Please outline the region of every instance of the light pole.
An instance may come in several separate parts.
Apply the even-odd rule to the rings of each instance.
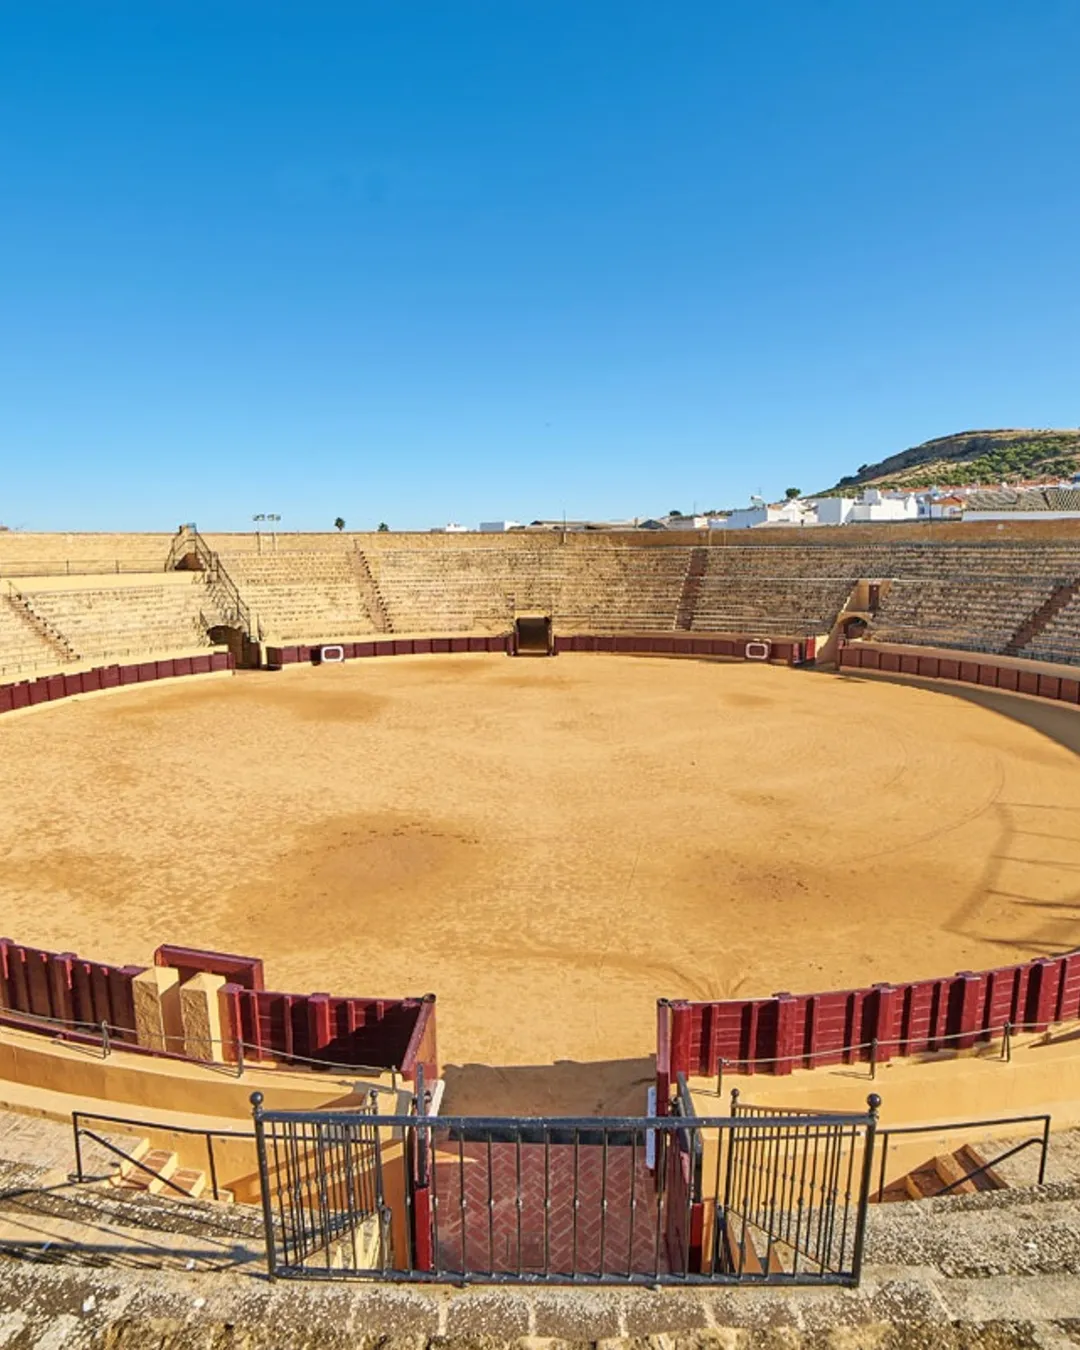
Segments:
[[[270,522],[272,525],[272,539],[274,552],[276,549],[276,524],[281,518],[280,514],[274,513],[261,513],[252,515],[252,520],[256,524],[257,550],[261,555],[261,534],[258,528],[259,522]]]

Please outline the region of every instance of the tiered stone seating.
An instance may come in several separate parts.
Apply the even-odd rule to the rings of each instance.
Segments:
[[[553,613],[557,625],[565,630],[605,632],[668,631],[674,629],[691,550],[684,546],[639,549],[599,549],[591,556],[592,550],[564,549],[564,586]]]
[[[803,635],[828,632],[851,590],[854,581],[866,574],[867,561],[862,551],[816,547],[760,546],[734,546],[711,549],[692,623],[694,631]]]
[[[1076,664],[1080,664],[1080,596],[1074,598],[1054,615],[1039,634],[1021,648],[1018,654],[1029,658]]]
[[[1000,652],[1025,619],[1041,606],[1055,588],[1054,584],[1037,578],[994,579],[960,578],[925,578],[895,580],[883,601],[872,630],[877,640]]]
[[[19,615],[15,606],[6,595],[0,594],[0,675],[11,676],[24,672],[30,672],[49,667],[59,667],[64,660],[44,636],[34,631],[32,625]]]
[[[281,550],[264,554],[238,553],[220,555],[223,565],[261,625],[266,638],[284,641],[313,641],[354,637],[378,631],[360,587],[355,568],[346,551]]]
[[[199,615],[203,612],[212,623],[206,585],[200,574],[192,573],[187,584],[135,584],[73,589],[24,589],[24,594],[34,610],[63,635],[83,660],[88,660],[139,652],[158,653],[211,645]]]
[[[515,612],[549,612],[563,631],[670,631],[674,625],[689,553],[686,547],[632,549],[601,545],[567,547],[386,550],[367,555],[396,632],[500,632],[509,627]]]

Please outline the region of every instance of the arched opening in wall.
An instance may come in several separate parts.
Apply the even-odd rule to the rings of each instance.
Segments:
[[[554,656],[554,644],[552,619],[550,615],[517,615],[514,622],[514,654],[520,656]]]
[[[244,668],[258,667],[260,663],[259,644],[251,641],[241,628],[227,625],[214,625],[208,628],[208,635],[211,643],[216,646],[226,646],[234,658],[237,667]]]
[[[857,616],[851,616],[844,620],[842,633],[845,640],[854,640],[864,637],[868,630],[869,625],[864,618]]]

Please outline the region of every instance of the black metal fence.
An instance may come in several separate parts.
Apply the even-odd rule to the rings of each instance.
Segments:
[[[678,1095],[670,1116],[647,1118],[487,1118],[268,1111],[253,1097],[270,1277],[543,1283],[642,1284],[744,1283],[855,1284],[859,1278],[872,1172],[877,1097],[861,1115],[817,1115],[768,1111],[713,1118],[693,1117],[688,1094]]]

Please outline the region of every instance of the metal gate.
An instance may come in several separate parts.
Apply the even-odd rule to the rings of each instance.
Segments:
[[[422,1114],[383,1116],[370,1113],[267,1111],[254,1099],[269,1270],[272,1277],[536,1283],[655,1284],[736,1283],[854,1284],[859,1279],[878,1099],[859,1115],[810,1115],[736,1106],[731,1117],[696,1118],[685,1090],[672,1102],[673,1115],[647,1118],[505,1118],[433,1117]]]
[[[394,1259],[390,1228],[390,1212],[384,1196],[381,1119],[375,1115],[375,1093],[366,1109],[343,1112],[307,1113],[303,1112],[263,1113],[261,1093],[252,1095],[260,1176],[268,1263],[271,1276],[322,1273],[346,1275],[363,1269],[390,1270]]]

